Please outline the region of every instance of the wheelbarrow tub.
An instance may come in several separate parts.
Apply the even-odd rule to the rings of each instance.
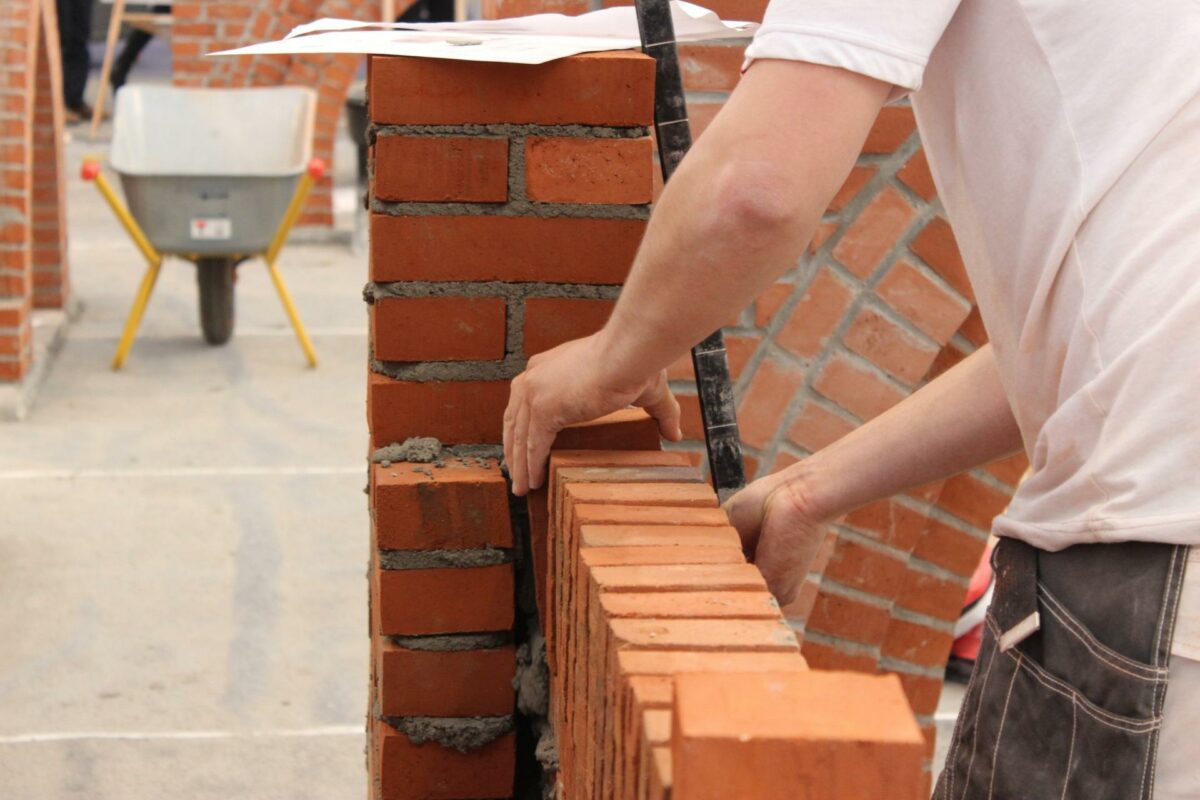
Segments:
[[[162,252],[191,256],[251,255],[265,250],[277,229],[310,158],[316,97],[312,90],[301,87],[213,89],[137,85],[123,87],[116,99],[111,165],[120,176],[129,209],[152,244]]]

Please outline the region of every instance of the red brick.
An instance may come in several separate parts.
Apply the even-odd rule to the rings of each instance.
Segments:
[[[827,446],[855,429],[855,423],[813,401],[809,401],[802,408],[788,429],[787,436],[789,440],[811,452],[815,452]]]
[[[426,716],[443,717],[508,715],[514,711],[515,701],[512,683],[516,663],[514,647],[510,645],[492,649],[442,652],[404,649],[385,639],[379,642],[377,670],[381,713],[386,716]]]
[[[379,298],[370,309],[372,345],[375,358],[386,361],[430,361],[499,360],[504,358],[506,335],[506,304],[504,298],[459,297]]]
[[[418,382],[398,381],[373,372],[369,374],[367,412],[374,446],[379,447],[415,436],[433,436],[448,444],[473,443],[500,443],[502,439],[502,415],[508,399],[508,385],[507,381]]]
[[[452,461],[441,469],[427,464],[395,463],[388,466],[374,465],[372,472],[372,499],[377,531],[377,546],[383,549],[455,549],[512,546],[512,531],[509,517],[507,484],[494,461],[486,466],[468,465]]]
[[[859,366],[839,355],[828,362],[814,384],[814,388],[822,395],[853,414],[865,420],[876,416],[904,399],[905,393],[866,368]]]
[[[905,694],[914,713],[918,715],[932,715],[936,710],[942,689],[943,681],[939,678],[898,672],[894,673],[900,681]]]
[[[886,499],[866,505],[849,513],[844,520],[845,524],[872,535],[882,542],[896,549],[905,551],[912,550],[926,530],[927,525],[931,523],[925,515],[891,499]]]
[[[974,297],[963,261],[958,249],[950,224],[943,217],[934,217],[909,244],[909,250],[923,260],[932,268],[952,287],[969,300],[974,301]]]
[[[804,382],[805,375],[801,370],[789,367],[775,360],[765,359],[759,366],[739,406],[739,428],[742,440],[751,446],[761,448],[766,446],[774,439],[787,409]]]
[[[612,284],[622,284],[633,260],[645,228],[645,221],[620,219],[551,218],[473,215],[467,216],[393,216],[376,214],[371,217],[371,279],[378,281],[529,281]]]
[[[919,665],[940,667],[945,664],[954,637],[950,632],[931,628],[918,623],[892,618],[882,650],[884,656]]]
[[[877,171],[875,167],[867,166],[855,166],[851,170],[845,181],[830,203],[828,211],[835,213],[840,212],[863,188],[875,175]]]
[[[482,137],[453,137],[379,136],[375,142],[374,196],[380,200],[401,201],[431,201],[504,202],[508,199],[508,140],[504,138]]]
[[[599,139],[556,137],[528,137],[525,146],[526,192],[530,200],[549,203],[644,204],[650,202],[652,191],[653,150],[650,138],[624,139]]]
[[[931,201],[936,197],[937,191],[929,167],[925,151],[921,147],[909,159],[905,166],[897,172],[897,178],[926,201]]]
[[[1006,484],[1015,488],[1022,479],[1029,465],[1027,457],[1022,451],[1013,455],[986,465],[985,469],[992,475]]]
[[[398,57],[372,57],[369,78],[370,112],[375,123],[432,125],[436,124],[487,123],[580,124],[620,126],[652,125],[654,61],[648,57],[632,52],[587,53],[538,65],[505,64]]]
[[[963,473],[946,481],[938,503],[939,507],[984,530],[990,530],[992,519],[1006,508],[1010,500],[1009,496],[968,473]]]
[[[592,421],[572,425],[559,432],[552,447],[557,451],[585,450],[608,451],[656,451],[662,449],[657,422],[641,408],[629,408],[616,411]]]
[[[913,550],[913,555],[962,576],[970,576],[975,569],[983,552],[986,542],[982,539],[963,532],[931,518],[927,523],[927,530]]]
[[[542,13],[557,13],[574,16],[589,11],[590,7],[586,0],[482,0],[482,19],[495,19],[519,17]]]
[[[902,592],[897,598],[897,605],[907,610],[949,622],[957,620],[961,613],[967,590],[967,582],[966,575],[953,579],[936,576],[922,571],[912,570]]]
[[[925,375],[936,356],[938,351],[935,346],[927,344],[905,330],[896,323],[871,308],[862,308],[842,337],[848,349],[857,353],[904,383],[914,385]]]
[[[681,44],[678,48],[679,59],[685,89],[689,91],[708,92],[731,91],[739,81],[744,57],[745,46],[738,44],[733,45],[700,43],[698,44]]]
[[[970,304],[964,298],[949,292],[908,262],[901,260],[892,267],[876,287],[876,293],[919,329],[943,346],[957,330],[970,312]]]
[[[982,320],[981,313],[979,307],[974,307],[962,322],[957,332],[965,338],[973,345],[980,347],[988,342],[988,336]]]
[[[377,577],[381,633],[387,635],[412,635],[509,630],[513,623],[513,577],[511,564],[482,567],[397,570],[378,570]]]
[[[823,575],[844,585],[863,591],[880,598],[894,598],[899,594],[909,575],[906,559],[873,549],[848,537],[843,537],[838,540],[831,558],[825,567]]]
[[[815,631],[864,644],[877,644],[883,640],[888,630],[890,618],[887,608],[870,604],[844,596],[820,591],[806,624],[806,631]]]
[[[831,646],[806,639],[802,647],[802,652],[812,669],[825,670],[842,670],[856,672],[872,673],[876,672],[877,664],[875,657],[863,654],[849,653]]]
[[[822,269],[813,279],[789,317],[776,336],[776,344],[804,358],[814,358],[820,353],[853,300],[853,292],[827,269]]]
[[[916,129],[916,122],[911,108],[904,106],[891,106],[882,108],[864,144],[863,152],[869,154],[891,153],[900,147]]]
[[[924,787],[922,768],[923,740],[896,677],[810,671],[800,673],[736,674],[690,674],[677,677],[672,736],[673,800],[726,800],[731,797],[764,800],[879,798],[918,800]]]
[[[867,205],[845,231],[833,250],[834,257],[859,278],[866,279],[876,269],[916,217],[916,211],[900,193],[891,187],[885,186]]]
[[[511,796],[515,772],[515,734],[509,734],[466,754],[431,741],[417,746],[405,735],[383,722],[375,722],[372,738],[377,752],[381,800],[454,800],[458,798],[505,798]]]
[[[615,304],[615,300],[567,298],[530,298],[525,301],[524,334],[524,354],[530,356],[551,349],[562,343],[595,333],[603,327]]]
[[[689,123],[694,141],[700,137],[724,106],[724,102],[688,102]]]
[[[780,308],[796,289],[795,285],[788,283],[775,283],[756,298],[754,309],[756,327],[767,327],[771,322]]]

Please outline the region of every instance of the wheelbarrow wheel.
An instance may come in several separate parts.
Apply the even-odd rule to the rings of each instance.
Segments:
[[[223,345],[230,339],[234,328],[234,288],[236,260],[229,258],[204,258],[197,261],[197,274],[199,293],[199,311],[202,330],[205,341],[211,345]]]

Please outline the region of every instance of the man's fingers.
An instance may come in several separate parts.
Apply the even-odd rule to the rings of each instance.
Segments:
[[[522,402],[521,381],[519,377],[511,383],[509,400],[503,416],[503,430],[502,439],[504,460],[507,465],[512,476],[513,457],[512,440],[515,433],[515,423],[516,413]]]
[[[527,463],[529,479],[528,486],[531,490],[541,488],[544,483],[549,453],[554,441],[557,431],[546,425],[545,420],[533,419],[531,415],[527,441]]]
[[[527,437],[529,425],[529,411],[528,404],[523,400],[517,409],[514,422],[514,431],[511,444],[512,459],[509,463],[510,475],[513,485],[513,491],[516,496],[524,496],[528,491],[527,446]]]
[[[682,440],[681,421],[681,407],[669,388],[665,371],[660,373],[652,387],[637,400],[636,404],[644,408],[658,423],[662,436],[671,441],[678,441]]]

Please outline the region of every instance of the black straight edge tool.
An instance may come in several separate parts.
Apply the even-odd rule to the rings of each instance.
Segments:
[[[722,502],[746,484],[732,384],[722,330],[718,329],[691,350],[712,482]],[[656,60],[654,123],[663,178],[668,180],[692,144],[669,0],[634,0],[643,52]]]

